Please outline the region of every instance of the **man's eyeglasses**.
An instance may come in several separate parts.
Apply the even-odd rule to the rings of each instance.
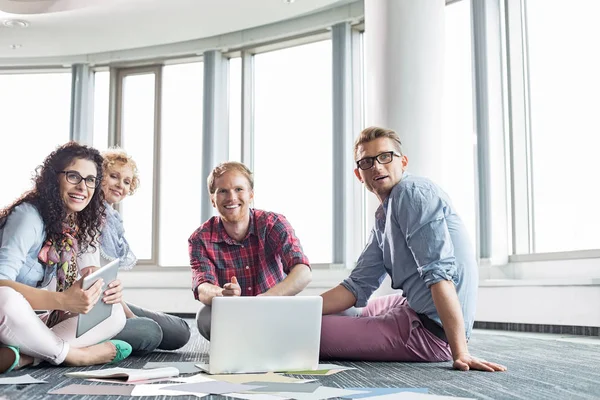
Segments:
[[[387,164],[393,162],[393,156],[401,157],[401,155],[393,151],[388,151],[379,154],[373,157],[366,157],[356,161],[357,167],[362,170],[367,170],[373,167],[375,160],[380,164]]]
[[[71,170],[67,171],[58,171],[58,173],[64,173],[67,181],[68,182],[75,185],[79,184],[84,179],[85,184],[88,188],[95,189],[98,185],[98,181],[97,177],[91,175],[85,178],[84,178],[76,171]]]

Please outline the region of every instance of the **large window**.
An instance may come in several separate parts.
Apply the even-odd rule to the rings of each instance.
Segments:
[[[201,192],[206,190],[206,177],[201,176],[203,103],[203,62],[164,66],[163,70],[160,163],[160,183],[159,266],[189,266],[188,238],[201,223],[200,214],[201,209],[200,204]]]
[[[596,0],[572,0],[567,2],[540,0],[526,0],[526,16],[530,112],[532,181],[533,197],[533,234],[534,252],[551,252],[600,248],[600,237],[598,230],[600,215],[596,210],[600,201],[600,189],[595,174],[599,170],[596,159],[600,143],[600,121],[596,116],[600,106],[600,50],[597,44],[600,28],[597,18],[600,13],[600,3]]]
[[[109,101],[110,83],[109,79],[110,75],[109,71],[98,71],[94,73],[94,93],[93,142],[93,146],[100,151],[104,151],[108,148],[109,140]]]
[[[453,204],[466,226],[473,246],[476,244],[476,201],[475,184],[476,180],[475,167],[476,138],[474,128],[473,101],[473,87],[470,10],[471,1],[464,0],[445,7],[445,53],[443,111],[443,139],[441,144],[443,148],[443,164],[450,167],[444,168],[442,177],[444,188],[452,199]]]
[[[284,214],[293,226],[306,254],[312,263],[328,263],[332,261],[332,79],[331,40],[309,44],[261,54],[255,56],[255,149],[254,160],[255,186],[255,207]]]
[[[0,179],[2,186],[0,193],[0,208],[7,206],[32,186],[31,178],[35,169],[51,151],[69,140],[71,92],[71,72],[61,72],[59,73],[12,74],[0,74],[0,128],[2,140],[2,155],[0,159]]]
[[[151,259],[153,255],[153,233],[154,175],[155,111],[155,73],[141,73],[137,74],[124,75],[122,79],[121,136],[121,145],[134,159],[138,166],[141,184],[134,196],[125,200],[122,205],[122,213],[128,240],[137,257],[141,259]]]
[[[242,128],[241,124],[242,110],[242,65],[240,56],[229,60],[229,78],[228,85],[229,97],[228,101],[229,127],[229,161],[242,161]]]

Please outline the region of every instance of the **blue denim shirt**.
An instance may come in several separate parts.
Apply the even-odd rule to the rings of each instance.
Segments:
[[[342,284],[357,298],[356,307],[364,307],[372,293],[379,287],[386,274],[390,275],[393,289],[401,289],[411,308],[417,312],[425,315],[442,325],[431,295],[430,286],[443,280],[450,280],[454,282],[463,313],[467,339],[470,336],[475,317],[478,283],[478,269],[476,259],[465,227],[460,217],[456,214],[446,193],[430,180],[405,173],[400,182],[394,186],[389,196],[376,212],[376,221],[367,244],[350,276]]]
[[[10,280],[34,287],[44,287],[49,284],[56,272],[56,268],[46,268],[39,262],[37,257],[46,237],[45,226],[41,216],[35,206],[28,203],[23,203],[15,208],[8,218],[5,225],[0,231],[0,280]]]

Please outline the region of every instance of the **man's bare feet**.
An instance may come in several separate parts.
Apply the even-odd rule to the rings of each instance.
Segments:
[[[85,366],[109,363],[114,359],[117,353],[115,345],[110,342],[106,342],[83,348],[70,348],[69,352],[65,360],[65,364],[72,366]]]

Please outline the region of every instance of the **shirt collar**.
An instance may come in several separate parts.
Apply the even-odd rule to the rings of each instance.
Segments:
[[[404,170],[401,179],[391,190],[389,195],[377,209],[375,215],[376,220],[385,220],[388,206],[390,198],[394,195],[397,190],[399,190],[399,183],[408,176],[409,176],[409,173],[405,171]]]
[[[226,231],[223,224],[221,217],[217,215],[216,220],[211,233],[210,242],[217,243],[224,242],[228,244],[238,244],[242,242],[248,238],[251,234],[256,236],[255,218],[254,209],[250,208],[249,211],[249,227],[247,235],[239,242],[236,241],[229,236]]]

